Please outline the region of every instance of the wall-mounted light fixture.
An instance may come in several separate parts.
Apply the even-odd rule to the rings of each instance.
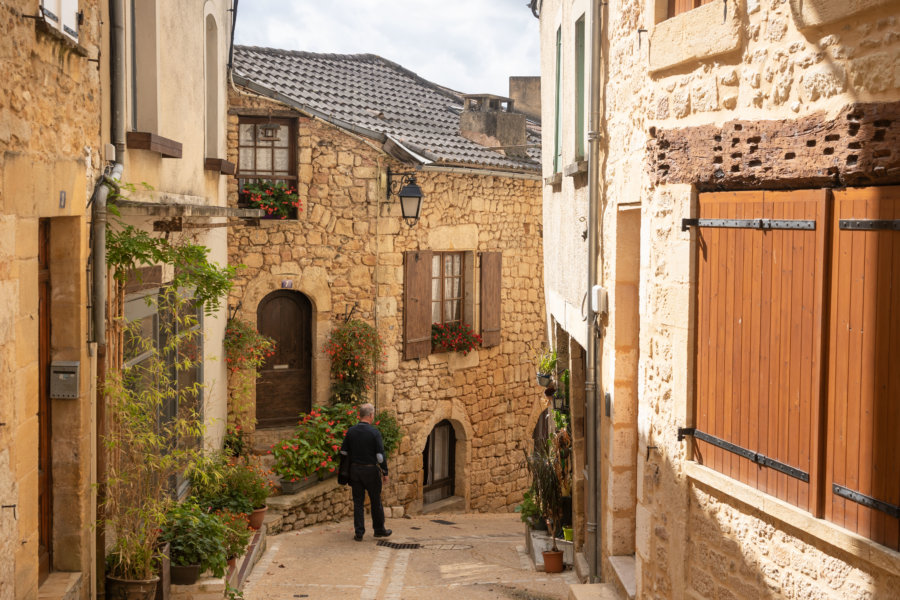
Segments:
[[[423,196],[421,188],[417,185],[415,172],[397,173],[393,173],[388,167],[387,174],[387,185],[386,196],[389,201],[391,194],[397,195],[400,199],[402,215],[410,227],[414,226],[420,218]]]

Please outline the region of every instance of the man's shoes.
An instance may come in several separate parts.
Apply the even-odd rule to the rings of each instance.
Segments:
[[[392,530],[388,529],[382,530],[384,531],[374,533],[374,537],[379,538],[383,538],[388,537],[392,534]]]
[[[363,534],[355,534],[353,539],[355,540],[353,541],[361,542],[363,539]]]

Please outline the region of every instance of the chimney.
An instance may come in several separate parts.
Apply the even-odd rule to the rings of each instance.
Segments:
[[[464,108],[460,118],[460,132],[462,136],[479,144],[510,156],[526,157],[526,142],[525,115],[512,112],[514,101],[509,98],[488,94],[473,94],[464,96]]]
[[[509,79],[509,95],[514,101],[516,111],[524,114],[531,119],[538,121],[541,119],[540,76],[511,76]]]

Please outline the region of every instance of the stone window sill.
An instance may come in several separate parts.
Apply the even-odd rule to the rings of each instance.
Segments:
[[[649,50],[649,71],[655,72],[734,51],[741,46],[741,26],[738,11],[734,9],[735,3],[731,2],[725,5],[726,0],[716,0],[656,24],[650,33]]]
[[[40,586],[38,592],[38,600],[75,600],[81,597],[82,574],[78,572],[52,572]]]
[[[556,173],[548,177],[545,177],[543,181],[544,185],[553,186],[557,186],[561,184],[562,180],[562,173]]]
[[[831,0],[790,0],[790,4],[793,15],[798,27],[802,29],[826,25],[846,19],[862,12],[887,5],[895,0],[858,0],[854,2],[835,2]]]
[[[564,175],[567,177],[574,177],[580,175],[586,174],[588,170],[588,165],[587,161],[582,159],[569,164],[564,169]]]
[[[37,29],[46,35],[53,38],[64,46],[82,57],[89,58],[89,51],[79,42],[75,41],[45,22],[42,16],[35,19]]]
[[[893,573],[900,572],[900,553],[810,514],[796,507],[744,484],[693,461],[687,461],[685,465],[685,474],[691,480],[719,491],[746,505],[747,513],[758,511],[781,522],[797,529],[837,549],[850,554],[868,563]]]

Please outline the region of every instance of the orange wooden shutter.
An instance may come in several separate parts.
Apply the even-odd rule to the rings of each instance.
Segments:
[[[432,294],[431,285],[432,251],[406,251],[404,265],[404,360],[424,357],[430,354],[431,346],[431,300]]]
[[[828,408],[825,513],[827,519],[895,550],[900,549],[900,410],[900,292],[900,231],[889,229],[890,223],[872,224],[872,220],[900,221],[900,186],[835,190],[831,287],[830,352],[828,368]]]
[[[698,232],[696,419],[698,459],[711,468],[803,508],[812,509],[814,499],[810,492],[810,479],[815,483],[817,466],[814,449],[819,442],[815,425],[821,403],[824,266],[827,221],[825,217],[827,192],[823,190],[788,192],[737,192],[702,194],[700,198],[700,219],[814,221],[815,229],[761,229],[754,227],[699,227]],[[703,432],[755,455],[752,459],[701,439]]]
[[[501,295],[500,291],[501,279],[502,253],[498,252],[486,252],[481,254],[481,288],[480,292],[481,314],[481,334],[483,342],[483,347],[492,347],[500,344],[501,338]]]

